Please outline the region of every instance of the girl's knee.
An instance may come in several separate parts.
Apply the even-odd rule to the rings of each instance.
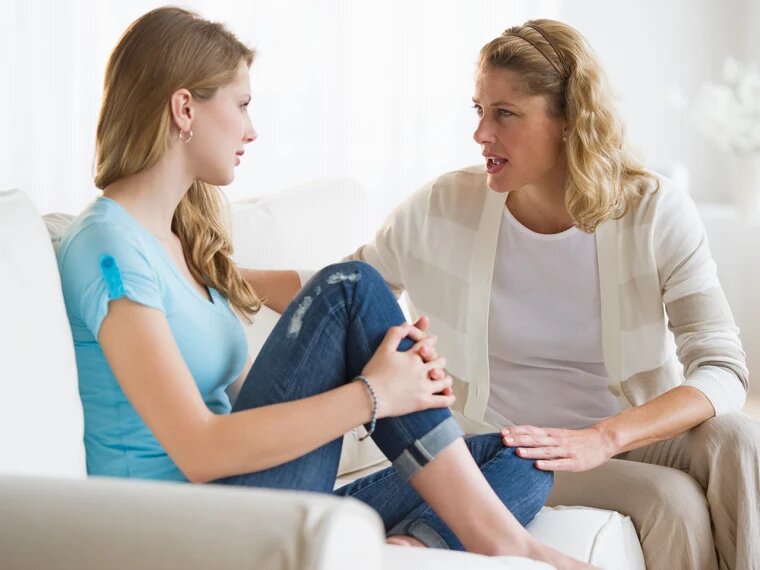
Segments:
[[[322,269],[318,274],[320,282],[324,285],[333,285],[343,283],[357,284],[364,281],[384,281],[379,272],[370,265],[361,261],[352,260],[329,265]]]

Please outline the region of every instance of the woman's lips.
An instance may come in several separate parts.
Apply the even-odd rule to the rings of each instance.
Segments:
[[[504,167],[507,164],[508,160],[504,158],[495,156],[486,156],[486,169],[489,174],[495,174],[501,171]]]

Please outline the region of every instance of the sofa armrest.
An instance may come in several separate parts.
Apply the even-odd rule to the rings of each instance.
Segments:
[[[326,569],[335,570],[360,568],[378,570],[382,567],[384,539],[382,522],[376,513],[358,501],[317,494],[182,483],[161,483],[101,478],[83,480],[9,476],[0,476],[0,546],[5,570],[21,570],[47,568],[87,570],[196,569],[210,570],[245,569],[267,570]]]

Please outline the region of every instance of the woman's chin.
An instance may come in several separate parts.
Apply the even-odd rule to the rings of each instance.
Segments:
[[[489,174],[487,177],[487,185],[490,190],[496,193],[505,193],[510,190],[508,186],[504,180],[500,180],[496,177]]]

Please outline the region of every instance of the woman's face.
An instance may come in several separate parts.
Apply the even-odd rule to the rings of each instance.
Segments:
[[[196,178],[211,184],[222,186],[230,184],[234,178],[234,167],[238,165],[244,152],[244,145],[256,139],[257,135],[252,125],[247,108],[251,99],[249,70],[245,62],[241,62],[233,82],[218,89],[211,99],[197,103],[196,114],[192,124],[193,137],[188,146],[189,158]]]
[[[565,169],[565,158],[563,137],[566,121],[550,113],[547,99],[541,95],[528,95],[521,88],[521,81],[518,73],[503,69],[492,69],[481,67],[476,76],[474,102],[479,121],[473,137],[480,146],[486,162],[489,189],[498,192],[511,192],[529,185],[549,183],[557,178],[557,174]]]

